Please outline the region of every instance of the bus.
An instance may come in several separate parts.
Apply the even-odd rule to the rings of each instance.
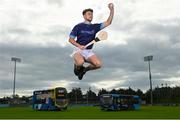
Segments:
[[[68,105],[67,92],[67,90],[65,88],[61,87],[57,87],[57,88],[45,90],[41,90],[35,91],[33,92],[32,107],[35,110],[66,110]]]
[[[136,110],[140,109],[140,105],[141,101],[140,97],[136,95],[130,95],[114,94],[102,94],[100,97],[100,104],[101,110],[111,110],[115,111],[120,110]]]

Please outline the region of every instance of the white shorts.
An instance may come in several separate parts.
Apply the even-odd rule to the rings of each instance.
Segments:
[[[72,55],[74,58],[74,55],[78,52],[86,59],[87,59],[92,56],[95,55],[91,49],[89,49],[81,50],[77,48],[73,51]]]

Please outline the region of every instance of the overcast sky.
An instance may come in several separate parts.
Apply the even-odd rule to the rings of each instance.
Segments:
[[[75,87],[81,87],[83,91],[87,91],[90,86],[92,90],[97,91],[102,88],[109,90],[115,88],[115,89],[132,87],[134,89],[140,88],[145,92],[149,88],[148,69],[148,64],[143,61],[143,57],[147,55],[154,55],[154,59],[152,63],[152,71],[153,87],[157,86],[161,86],[162,83],[173,86],[180,85],[180,16],[180,0],[93,0],[89,1],[85,0],[0,0],[0,96],[7,96],[12,94],[13,78],[13,71],[14,63],[10,61],[12,56],[20,57],[23,61],[17,64],[17,80],[16,82],[17,94],[24,95],[31,95],[34,90],[53,88],[57,86],[65,87],[69,90]],[[103,66],[100,70],[88,72],[82,81],[79,81],[73,73],[73,61],[71,57],[69,57],[74,48],[68,41],[68,36],[73,26],[83,21],[82,10],[86,8],[90,8],[94,9],[94,16],[93,23],[99,23],[105,21],[109,14],[109,10],[107,6],[108,2],[113,2],[115,6],[115,14],[113,22],[109,27],[105,29],[109,33],[108,40],[101,43],[96,44],[93,51],[103,60]]]

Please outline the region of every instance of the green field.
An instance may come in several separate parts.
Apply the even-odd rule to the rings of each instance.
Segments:
[[[34,118],[43,118],[47,119],[60,118],[65,118],[69,119],[73,118],[80,119],[82,118],[87,119],[93,118],[100,119],[105,119],[130,118],[141,118],[145,119],[149,118],[153,119],[154,118],[168,119],[173,119],[175,118],[180,119],[180,107],[175,107],[157,106],[145,106],[147,107],[142,107],[140,110],[136,111],[115,111],[117,112],[111,111],[102,111],[97,107],[72,107],[65,111],[35,111],[30,108],[0,108],[0,119],[4,119],[19,118],[17,119],[23,118],[27,119]]]

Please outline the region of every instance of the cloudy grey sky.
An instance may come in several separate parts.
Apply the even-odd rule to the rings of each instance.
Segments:
[[[109,90],[113,88],[126,88],[130,86],[134,89],[140,88],[145,91],[149,88],[148,69],[148,65],[143,60],[144,55],[154,55],[154,60],[152,64],[153,86],[161,85],[166,83],[172,86],[180,85],[180,52],[180,17],[179,0],[115,0],[93,0],[89,1],[81,0],[1,0],[0,3],[0,96],[7,96],[12,94],[13,78],[13,70],[14,64],[10,60],[12,56],[20,57],[23,61],[17,65],[17,93],[21,95],[31,95],[33,90],[53,88],[57,86],[61,86],[65,87],[69,90],[74,87],[81,87],[84,92],[90,87],[95,91],[104,88]],[[107,4],[112,1],[115,5],[115,13],[114,20],[111,26],[105,29],[109,34],[108,40],[95,45],[94,50],[103,62],[103,66],[101,70],[90,72],[80,82],[73,74],[73,61],[69,56],[74,48],[71,44],[68,43],[68,35],[74,25],[83,21],[81,13],[84,8],[94,8],[94,18],[93,23],[103,22],[108,17],[109,13]]]

